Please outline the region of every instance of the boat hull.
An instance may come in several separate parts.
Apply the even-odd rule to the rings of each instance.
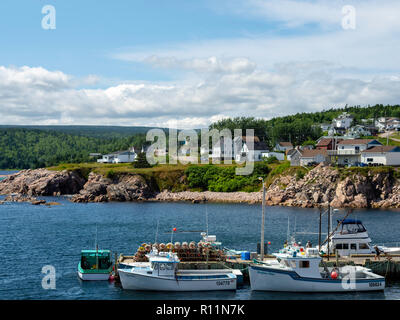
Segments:
[[[109,280],[110,274],[108,273],[83,273],[79,271],[78,270],[78,275],[81,280],[88,281],[104,281]]]
[[[133,290],[154,291],[199,291],[232,290],[236,290],[237,284],[236,276],[232,275],[227,278],[221,279],[216,278],[212,279],[203,279],[199,280],[191,279],[180,279],[164,277],[156,277],[135,273],[125,270],[119,270],[119,276],[123,289]]]
[[[301,292],[342,292],[365,291],[380,291],[385,289],[385,281],[383,277],[379,277],[372,279],[357,279],[351,286],[347,282],[343,284],[342,280],[309,278],[301,277],[295,272],[291,271],[275,270],[272,268],[253,266],[249,266],[249,272],[250,282],[252,290],[265,291]]]

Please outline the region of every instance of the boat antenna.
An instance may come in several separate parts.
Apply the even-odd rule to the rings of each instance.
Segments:
[[[159,218],[157,221],[157,225],[156,230],[155,239],[154,243],[157,243],[158,234],[159,226]]]
[[[96,222],[96,229],[95,242],[95,246],[97,252],[98,250],[98,226]]]
[[[95,242],[96,248],[96,269],[99,269],[99,265],[98,250],[98,241],[97,243],[98,235],[98,226],[96,222],[96,236],[95,240],[96,244]]]
[[[208,237],[208,214],[207,203],[206,206],[206,234]]]
[[[290,218],[288,213],[288,218],[287,233],[287,242],[289,245],[290,235]]]

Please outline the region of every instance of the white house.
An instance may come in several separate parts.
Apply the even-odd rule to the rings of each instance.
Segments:
[[[305,149],[301,151],[300,160],[300,164],[301,166],[305,166],[311,163],[317,163],[328,162],[327,150],[314,149],[310,150],[311,149]]]
[[[378,164],[396,166],[400,165],[400,147],[396,146],[376,146],[369,149],[365,150],[361,152],[361,162],[365,164]]]
[[[232,138],[228,137],[220,137],[220,138],[212,147],[212,151],[209,157],[212,159],[221,160],[231,160],[234,158],[233,153],[235,152],[234,148],[234,144]],[[206,148],[201,147],[201,148],[200,152],[202,156],[206,156]]]
[[[268,147],[265,142],[259,140],[258,137],[254,137],[254,141],[249,141],[249,138],[245,137],[242,137],[243,144],[241,150],[239,154],[235,154],[235,161],[239,162],[240,161],[248,161],[253,162],[262,161],[263,159],[263,154],[268,154],[269,152]]]
[[[282,151],[287,152],[289,150],[293,149],[293,146],[291,142],[280,142],[275,145],[275,150],[278,151]]]
[[[285,157],[284,153],[276,152],[262,152],[262,155],[261,153],[262,158],[276,157],[277,160],[282,161],[284,160],[284,155]]]
[[[320,124],[320,126],[322,130],[322,131],[326,132],[324,131],[329,131],[329,129],[330,129],[332,125],[328,123],[324,123]]]
[[[338,117],[334,119],[332,123],[335,128],[342,128],[346,129],[350,128],[353,121],[353,116],[345,112]]]
[[[349,131],[346,136],[355,139],[360,137],[361,136],[370,136],[371,134],[371,132],[361,125],[357,125],[350,128]]]
[[[337,146],[337,150],[329,152],[332,156],[333,155],[337,156],[338,164],[345,165],[353,165],[357,163],[361,162],[361,152],[372,147],[383,145],[378,141],[374,139],[346,139],[338,142]]]
[[[112,153],[103,155],[102,158],[97,160],[97,162],[102,163],[125,163],[134,162],[135,159],[137,155],[136,154],[133,147],[129,150],[123,151],[119,151]]]

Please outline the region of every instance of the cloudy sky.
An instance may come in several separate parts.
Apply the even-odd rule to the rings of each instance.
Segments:
[[[184,128],[200,128],[226,116],[250,116],[268,118],[300,112],[308,112],[346,105],[389,104],[400,103],[400,0],[242,0],[179,0],[59,1],[1,0],[0,5],[0,124],[68,124],[170,126]],[[56,29],[48,30],[42,28],[42,7],[51,3],[56,10]],[[352,14],[344,6],[355,8],[355,21],[347,18]],[[350,20],[355,22],[355,29],[348,28]]]

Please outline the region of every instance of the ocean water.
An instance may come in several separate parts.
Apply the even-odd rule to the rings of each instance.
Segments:
[[[34,206],[28,203],[7,203],[0,206],[0,247],[2,266],[0,270],[0,299],[210,299],[382,299],[400,299],[400,283],[390,283],[385,292],[370,293],[320,294],[305,294],[253,292],[246,286],[234,292],[174,293],[162,293],[126,291],[113,282],[83,282],[78,279],[76,271],[81,249],[94,249],[97,229],[97,237],[100,248],[109,249],[116,253],[133,254],[142,242],[154,242],[157,223],[159,221],[158,241],[167,242],[171,240],[170,230],[175,226],[178,232],[174,236],[173,241],[200,241],[200,231],[206,230],[206,211],[208,215],[209,234],[215,234],[225,247],[240,250],[256,251],[256,245],[260,237],[261,205],[232,204],[150,203],[94,203],[84,204],[72,203],[66,198],[44,197],[49,201],[58,201],[61,205],[55,206]],[[318,210],[280,207],[267,207],[266,214],[265,239],[271,242],[270,251],[279,250],[286,238],[289,220],[291,233],[295,228],[298,233],[296,239],[304,243],[309,239],[316,245],[318,237]],[[351,217],[363,220],[374,243],[394,244],[400,240],[398,231],[400,226],[400,211],[392,210],[355,210]],[[56,290],[42,289],[42,268],[46,265],[53,265],[56,270]],[[333,216],[335,220],[344,216],[345,211],[340,211]],[[323,221],[323,230],[327,229],[326,215]]]

